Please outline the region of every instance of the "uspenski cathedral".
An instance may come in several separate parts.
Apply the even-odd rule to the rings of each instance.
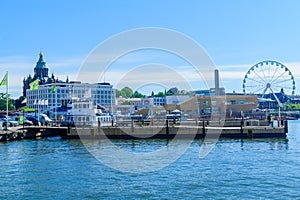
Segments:
[[[38,79],[39,81],[39,85],[54,83],[54,82],[58,83],[64,83],[64,82],[60,80],[59,81],[57,77],[56,80],[54,74],[52,74],[50,78],[48,75],[48,67],[46,66],[46,62],[44,61],[43,54],[44,53],[40,52],[39,57],[39,59],[34,69],[34,74],[32,77],[30,74],[26,77],[28,78],[24,78],[23,83],[23,96],[27,97],[26,96],[26,90],[30,88],[29,84],[34,81]],[[68,77],[65,82],[66,83],[68,83],[69,82]]]

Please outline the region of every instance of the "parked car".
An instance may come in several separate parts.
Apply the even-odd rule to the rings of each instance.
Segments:
[[[6,122],[7,124],[6,118],[0,118],[0,122],[2,122],[2,127],[6,127]]]
[[[24,118],[24,125],[27,126],[32,126],[33,124],[34,123],[26,118]]]
[[[10,117],[8,117],[8,122],[10,127],[15,127],[19,125],[19,122],[14,120]]]
[[[2,119],[6,119],[6,115],[0,114],[0,118]]]
[[[39,125],[39,123],[36,117],[34,116],[28,116],[25,118],[33,123],[33,125]]]
[[[15,121],[10,118],[8,118],[8,126],[10,127],[14,127],[18,126],[19,123],[16,121]],[[7,121],[6,118],[0,118],[1,123],[2,121],[2,126],[5,127],[6,127],[6,125]]]
[[[32,124],[35,125],[47,125],[53,122],[46,114],[41,114],[39,115],[39,119],[38,121],[38,116],[27,116],[26,118],[34,123]]]

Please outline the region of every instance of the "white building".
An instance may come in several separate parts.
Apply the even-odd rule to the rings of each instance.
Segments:
[[[67,83],[56,83],[56,91],[51,93],[51,89],[53,88],[55,83],[40,85],[37,90],[26,89],[27,107],[30,108],[34,108],[43,112],[54,113],[56,109],[67,107],[67,105],[72,103],[72,98],[76,98],[80,100],[88,99],[92,99],[93,105],[100,105],[104,107],[109,110],[115,105],[115,91],[113,88],[113,86],[108,83],[97,83],[93,84],[77,82],[71,82]]]
[[[169,104],[173,104],[177,105],[181,103],[190,98],[190,96],[188,95],[171,95],[173,96],[156,97],[152,97],[144,98],[142,99],[142,103],[143,107],[160,106],[164,106]]]

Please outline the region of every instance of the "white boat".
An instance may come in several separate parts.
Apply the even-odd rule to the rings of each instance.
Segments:
[[[62,123],[62,125],[69,126],[82,126],[103,127],[107,127],[114,126],[115,122],[114,117],[107,112],[103,112],[103,107],[98,107],[93,105],[93,102],[89,101],[76,101],[78,102],[73,102],[72,107],[72,108],[65,117]]]

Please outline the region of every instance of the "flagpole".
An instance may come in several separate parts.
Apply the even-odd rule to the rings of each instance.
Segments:
[[[8,71],[6,72],[7,76],[6,91],[6,125],[8,129]]]
[[[40,113],[39,106],[40,103],[39,98],[40,98],[39,95],[39,89],[40,89],[38,86],[38,92],[37,90],[38,94],[37,96],[38,96],[37,104],[38,112],[38,127],[40,125],[39,120],[39,111]],[[39,81],[38,84],[39,86]]]
[[[54,84],[55,90],[55,124],[57,121],[57,107],[58,109],[57,100],[57,94],[56,81],[55,82],[55,86]]]

